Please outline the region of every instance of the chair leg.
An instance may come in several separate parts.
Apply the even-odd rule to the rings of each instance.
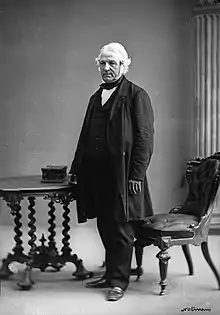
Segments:
[[[130,275],[135,275],[137,276],[136,281],[138,281],[139,280],[141,275],[143,275],[143,271],[142,264],[143,254],[144,248],[137,239],[134,243],[135,251],[136,262],[137,266],[136,268],[132,268],[131,271]]]
[[[220,277],[218,272],[216,268],[211,259],[208,248],[208,244],[207,242],[203,242],[201,245],[202,252],[205,259],[209,265],[213,272],[217,280],[219,289],[220,291]]]
[[[160,276],[161,280],[159,284],[160,284],[161,288],[161,290],[160,295],[164,295],[166,291],[167,281],[166,279],[167,277],[168,262],[171,257],[169,255],[167,250],[161,250],[156,256],[159,260],[159,264]]]
[[[191,254],[189,249],[189,245],[182,245],[182,249],[184,254],[187,261],[188,266],[189,270],[189,275],[193,275],[194,273],[193,263],[192,261]]]

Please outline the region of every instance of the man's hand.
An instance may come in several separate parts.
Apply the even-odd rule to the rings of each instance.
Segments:
[[[137,194],[135,193],[141,192],[142,188],[141,187],[141,181],[135,180],[129,180],[129,184],[128,189],[129,187],[129,192],[132,194]]]

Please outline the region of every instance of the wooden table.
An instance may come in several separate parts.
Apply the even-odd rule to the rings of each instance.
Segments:
[[[6,178],[0,178],[0,196],[7,204],[14,219],[14,237],[15,245],[12,250],[2,262],[0,270],[0,279],[8,279],[12,273],[9,266],[12,262],[26,263],[26,266],[21,281],[18,282],[18,286],[23,289],[29,290],[34,283],[31,276],[31,272],[32,268],[38,268],[43,272],[47,267],[51,267],[58,271],[68,262],[72,262],[76,266],[76,270],[72,275],[79,279],[85,279],[92,276],[92,272],[87,271],[84,267],[82,260],[78,258],[76,254],[71,254],[72,250],[70,247],[70,237],[69,232],[70,228],[69,224],[70,220],[69,216],[70,212],[69,205],[75,199],[76,193],[76,185],[70,185],[67,180],[62,183],[45,183],[41,182],[41,176],[26,176]],[[36,246],[36,238],[35,200],[39,197],[48,200],[49,227],[48,246],[45,245],[46,240],[44,234],[40,240],[41,246]],[[61,254],[58,253],[55,238],[56,233],[55,230],[56,226],[55,221],[55,203],[61,204],[63,208],[63,220],[62,224],[63,228],[62,233],[63,236]],[[28,220],[28,232],[30,249],[28,253],[24,253],[23,242],[21,238],[23,234],[22,227],[21,201],[26,198],[28,201]]]

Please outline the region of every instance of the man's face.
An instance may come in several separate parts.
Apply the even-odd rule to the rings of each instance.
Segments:
[[[100,70],[101,75],[104,82],[109,83],[113,82],[120,78],[120,77],[122,74],[122,65],[118,55],[112,52],[106,52],[101,55],[101,56],[99,64]]]

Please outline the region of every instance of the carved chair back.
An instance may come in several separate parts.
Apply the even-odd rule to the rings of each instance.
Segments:
[[[196,160],[188,162],[189,167],[187,168],[186,175],[189,185],[189,190],[188,195],[186,201],[183,205],[178,212],[183,214],[187,214],[195,216],[199,219],[199,223],[195,230],[201,230],[203,238],[207,237],[211,219],[211,217],[214,207],[214,201],[219,187],[220,173],[220,161],[214,154],[213,156],[200,160]]]

